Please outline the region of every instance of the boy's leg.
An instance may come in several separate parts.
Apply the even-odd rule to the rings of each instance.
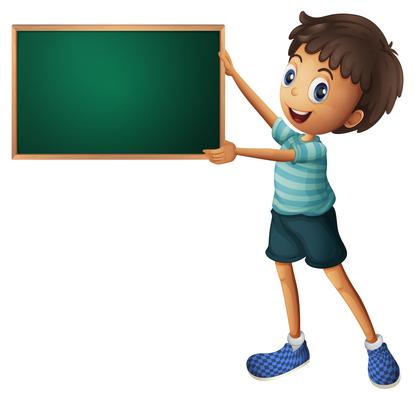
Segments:
[[[290,332],[290,336],[293,338],[297,338],[301,335],[300,326],[300,313],[298,292],[294,273],[293,268],[291,263],[287,263],[275,262],[277,270],[282,287],[286,308]]]
[[[364,332],[366,337],[365,346],[367,350],[369,359],[368,362],[368,371],[370,380],[376,385],[384,388],[396,385],[399,380],[400,372],[399,366],[388,348],[381,335],[376,335],[367,312],[363,303],[347,276],[341,264],[337,264],[335,267],[325,268],[325,273],[344,299],[354,314]]]
[[[276,262],[277,269],[282,286],[286,306],[290,332],[287,338],[287,343],[280,349],[271,353],[261,353],[255,354],[248,358],[247,363],[247,369],[252,376],[259,379],[270,379],[293,370],[305,364],[310,358],[309,351],[305,340],[304,333],[300,331],[300,317],[298,293],[292,265],[291,263],[284,263]]]
[[[337,265],[337,266],[324,269],[326,275],[341,295],[353,313],[361,327],[369,343],[373,343],[377,341],[377,337],[366,309],[361,299],[348,278],[343,268],[342,264]]]

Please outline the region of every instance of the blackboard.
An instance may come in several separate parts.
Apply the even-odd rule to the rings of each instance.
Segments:
[[[217,53],[224,48],[224,25],[35,25],[16,25],[12,27],[13,45],[13,110],[12,159],[31,158],[51,159],[68,158],[206,158],[201,149],[220,147],[224,140],[224,70]]]

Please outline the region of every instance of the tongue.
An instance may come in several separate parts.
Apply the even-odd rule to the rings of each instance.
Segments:
[[[309,112],[303,115],[296,113],[290,108],[290,113],[295,122],[301,123],[307,120],[311,113]]]

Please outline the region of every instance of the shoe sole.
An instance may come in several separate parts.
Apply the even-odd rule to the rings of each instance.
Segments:
[[[376,383],[371,380],[370,381],[375,387],[383,389],[387,389],[395,387],[400,381],[401,376],[399,376],[397,380],[393,383],[388,385],[381,385]]]
[[[280,376],[285,376],[301,368],[309,363],[310,359],[309,359],[297,367],[293,368],[293,369],[282,374],[271,377],[259,377],[252,375],[248,370],[249,375],[256,380],[263,381],[275,380],[276,379],[282,377]]]

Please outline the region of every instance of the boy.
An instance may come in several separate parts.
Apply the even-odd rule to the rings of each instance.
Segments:
[[[247,359],[247,367],[250,374],[259,379],[270,379],[299,367],[308,361],[310,356],[304,334],[300,329],[300,315],[298,294],[292,263],[305,257],[305,262],[312,267],[322,269],[346,302],[359,323],[366,337],[365,344],[369,358],[368,371],[371,382],[378,386],[390,387],[398,383],[400,374],[399,367],[381,336],[375,332],[368,314],[362,301],[346,275],[342,265],[347,253],[338,231],[335,211],[333,207],[335,196],[326,176],[326,148],[318,136],[328,132],[343,133],[355,130],[362,132],[374,125],[385,112],[390,113],[397,97],[401,95],[403,84],[403,72],[395,52],[379,28],[371,21],[360,16],[345,14],[338,14],[314,18],[301,11],[300,19],[301,24],[290,33],[289,62],[283,75],[280,93],[281,106],[288,121],[304,135],[294,131],[265,104],[237,73],[228,54],[220,54],[226,74],[230,75],[248,100],[272,128],[272,137],[281,145],[280,149],[256,149],[238,148],[227,140],[221,148],[213,150],[203,150],[212,162],[218,164],[233,161],[237,155],[276,161],[275,166],[275,190],[271,213],[272,218],[266,255],[274,261],[281,281],[289,325],[288,342],[277,352],[256,354]]]

